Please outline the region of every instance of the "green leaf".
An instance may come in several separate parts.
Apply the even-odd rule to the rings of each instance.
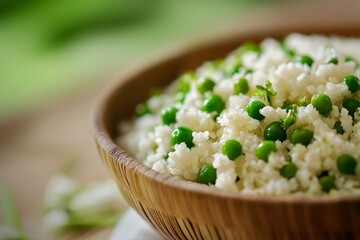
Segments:
[[[292,110],[291,108],[289,112],[288,111],[287,118],[286,116],[283,120],[282,118],[282,122],[284,129],[287,129],[291,126],[297,121],[296,106],[297,105],[293,105]]]
[[[266,90],[266,88],[260,85],[256,85],[256,88],[259,90]]]
[[[70,219],[69,220],[66,227],[73,229],[95,228],[98,228],[111,227],[115,225],[122,213],[120,211],[118,212],[110,212],[107,214],[98,215],[93,217],[80,217],[75,215],[77,214],[69,214]]]
[[[299,106],[304,106],[304,107],[308,105],[307,97],[305,96],[299,100]]]
[[[253,94],[253,95],[258,96],[262,99],[270,103],[271,105],[271,97],[276,95],[277,93],[272,88],[272,83],[268,80],[267,79],[265,86],[265,87],[260,85],[256,85],[256,89],[257,89]]]
[[[15,202],[11,193],[10,190],[4,187],[0,187],[0,199],[1,209],[0,209],[4,219],[5,223],[9,225],[17,230],[19,234],[16,239],[19,240],[23,240],[27,239],[25,235],[21,224],[20,217],[16,209]]]

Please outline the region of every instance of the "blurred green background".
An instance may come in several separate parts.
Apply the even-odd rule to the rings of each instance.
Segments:
[[[244,13],[251,9],[266,6],[275,2],[262,0],[251,1],[221,0],[196,1],[190,0],[175,1],[167,0],[135,0],[131,1],[119,0],[0,0],[0,121],[12,118],[33,110],[42,105],[57,101],[105,78],[126,64],[133,63],[155,49],[171,42],[199,37],[204,32],[234,16]],[[238,23],[240,27],[247,23]]]

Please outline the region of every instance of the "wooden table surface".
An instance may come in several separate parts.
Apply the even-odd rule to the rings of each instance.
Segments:
[[[89,127],[89,118],[96,98],[99,94],[99,90],[106,81],[97,85],[83,89],[75,96],[70,97],[49,107],[16,119],[7,124],[0,126],[0,183],[5,184],[10,187],[15,197],[17,207],[20,213],[25,230],[34,239],[38,239],[39,227],[42,215],[41,206],[44,188],[48,179],[62,168],[69,159],[77,158],[80,164],[76,172],[76,180],[84,183],[93,180],[101,180],[109,177],[108,172],[102,164],[95,148]],[[218,27],[217,34],[228,33],[234,30],[245,32],[252,28],[273,28],[280,25],[294,26],[295,31],[297,26],[307,26],[313,24],[343,26],[356,23],[360,27],[360,20],[358,11],[360,7],[360,0],[328,1],[323,1],[311,1],[303,3],[292,3],[268,9],[258,10],[243,16],[236,16],[228,23]],[[112,229],[106,229],[102,231],[93,231],[72,238],[74,239],[107,239]],[[204,38],[209,38],[215,31],[211,30]],[[238,24],[244,21],[248,24]],[[174,45],[180,47],[182,44]]]
[[[87,92],[82,92],[79,96],[74,96],[61,103],[20,120],[17,120],[8,126],[1,135],[0,150],[1,167],[0,182],[4,183],[9,186],[15,197],[17,206],[22,218],[22,223],[30,236],[37,236],[39,229],[42,213],[41,204],[43,196],[43,192],[48,179],[56,173],[71,159],[75,159],[80,162],[75,171],[76,181],[83,183],[95,180],[100,180],[108,178],[108,173],[100,161],[89,129],[89,120],[94,98],[97,93],[96,89],[91,89]],[[105,239],[109,231],[105,231],[105,233],[92,239]],[[83,239],[91,239],[87,237]]]

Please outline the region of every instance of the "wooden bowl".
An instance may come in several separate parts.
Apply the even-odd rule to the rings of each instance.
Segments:
[[[92,126],[96,143],[102,159],[117,182],[122,193],[130,205],[145,219],[150,223],[167,239],[300,239],[360,239],[360,196],[328,198],[324,197],[254,197],[228,193],[222,190],[210,190],[207,186],[188,181],[178,179],[172,176],[156,172],[130,156],[116,145],[117,127],[119,122],[133,115],[136,104],[144,100],[148,93],[149,89],[155,86],[163,86],[168,84],[184,71],[195,68],[205,61],[222,57],[245,41],[254,41],[258,42],[267,37],[282,38],[294,29],[278,29],[278,30],[251,32],[244,34],[234,35],[194,47],[147,67],[126,75],[104,93],[95,112],[92,122]],[[313,29],[296,29],[297,32],[308,33],[335,34],[347,36],[360,36],[360,28],[334,29],[329,28]]]

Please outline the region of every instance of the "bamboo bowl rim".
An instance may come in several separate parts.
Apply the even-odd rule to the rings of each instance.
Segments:
[[[296,196],[292,195],[280,196],[257,196],[231,192],[190,181],[178,178],[169,174],[160,173],[148,167],[141,162],[132,157],[118,146],[115,141],[115,137],[112,137],[105,122],[107,112],[109,103],[116,92],[116,90],[122,88],[122,86],[136,78],[143,72],[151,67],[160,65],[166,62],[187,54],[192,50],[202,48],[204,44],[210,46],[220,39],[212,39],[212,40],[183,46],[175,51],[170,51],[170,54],[164,56],[154,62],[145,64],[139,67],[133,67],[122,74],[119,79],[106,87],[95,103],[96,105],[92,114],[90,123],[94,139],[98,144],[117,164],[121,162],[128,168],[148,179],[166,187],[179,189],[190,194],[195,193],[200,195],[231,200],[269,204],[277,204],[290,203],[296,205],[320,205],[328,203],[333,204],[341,202],[358,202],[360,205],[360,195],[328,196]],[[348,33],[346,32],[356,33],[360,37],[360,29],[356,26],[351,26],[338,31],[333,28],[321,28],[317,30],[301,29],[295,32],[308,34],[320,32],[322,34],[328,35],[333,32]],[[286,30],[282,29],[279,33],[288,33],[293,32],[293,29]],[[222,37],[220,41],[225,42],[228,38]],[[274,31],[268,31],[268,33],[274,33]],[[246,36],[246,32],[241,34]],[[226,36],[230,38],[235,36]],[[263,33],[260,35],[267,35]]]

